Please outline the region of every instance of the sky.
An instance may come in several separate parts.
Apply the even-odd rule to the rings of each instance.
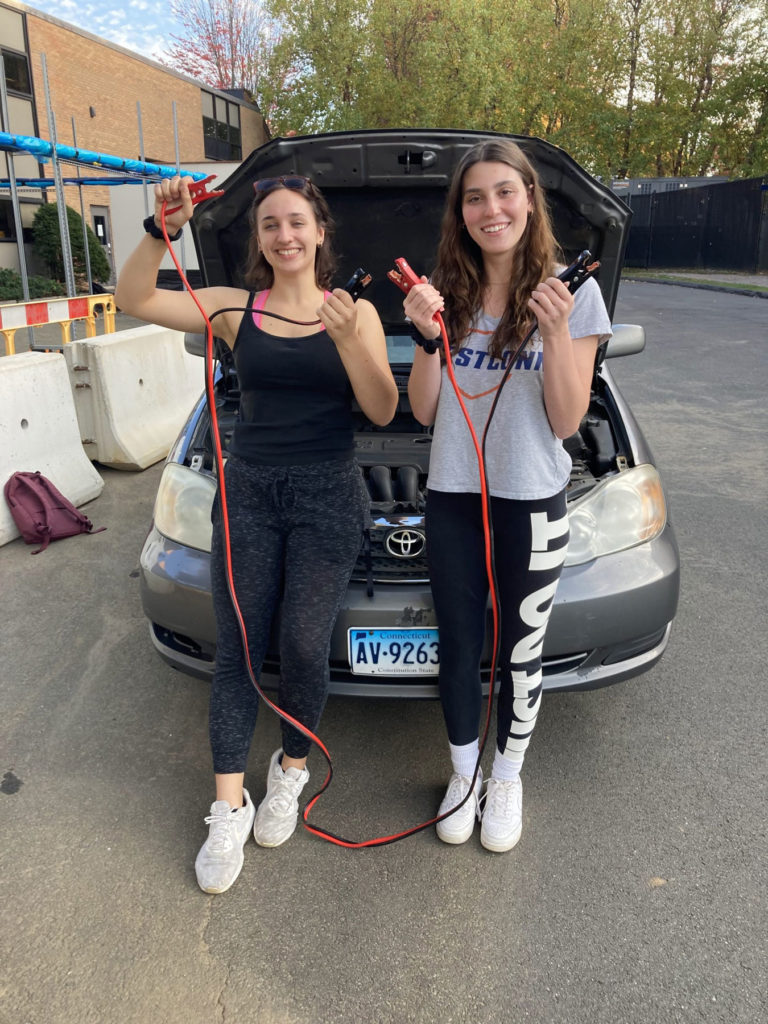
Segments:
[[[170,42],[170,34],[178,31],[179,27],[170,13],[167,0],[22,0],[29,6],[119,45],[155,59]]]

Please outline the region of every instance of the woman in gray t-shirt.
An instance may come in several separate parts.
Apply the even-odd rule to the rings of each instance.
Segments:
[[[541,699],[541,654],[544,636],[569,539],[565,495],[571,463],[561,441],[575,432],[588,408],[597,345],[610,335],[610,322],[597,284],[588,280],[574,297],[556,275],[556,246],[542,190],[533,167],[517,145],[499,140],[480,144],[467,152],[458,166],[447,198],[435,274],[410,290],[403,305],[418,334],[408,392],[415,417],[424,424],[435,424],[427,496],[427,552],[440,637],[440,694],[447,727],[453,771],[438,816],[465,802],[437,825],[438,836],[447,843],[465,843],[481,818],[481,844],[496,853],[509,850],[518,842],[523,824],[520,772]],[[441,356],[430,343],[441,334],[433,315],[442,311],[452,349],[452,365],[459,392],[478,438],[482,435],[508,363],[536,321],[539,327],[515,361],[498,400],[487,436],[485,458],[493,527],[495,563],[502,617],[496,752],[484,794],[481,769],[471,787],[478,759],[481,700],[480,661],[484,643],[488,590],[479,465],[471,433]]]

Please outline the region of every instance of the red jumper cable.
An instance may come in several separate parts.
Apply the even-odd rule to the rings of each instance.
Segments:
[[[336,845],[351,849],[358,849],[387,845],[428,828],[456,809],[397,833],[361,841],[345,839],[327,830],[309,823],[308,818],[313,806],[329,786],[333,776],[333,768],[330,754],[322,740],[305,726],[282,709],[267,696],[259,684],[250,657],[245,624],[234,587],[226,487],[223,469],[223,454],[216,410],[213,373],[213,331],[211,319],[203,308],[188,280],[173,250],[165,223],[166,213],[171,212],[164,201],[161,210],[161,226],[164,239],[179,276],[201,315],[206,327],[205,364],[205,388],[211,423],[211,431],[214,447],[219,498],[221,506],[227,583],[233,608],[241,635],[246,666],[250,679],[260,697],[279,717],[292,725],[320,749],[327,762],[328,770],[323,784],[305,806],[302,812],[303,826],[311,833]],[[190,189],[194,206],[220,193],[206,193],[202,180],[194,190]],[[174,207],[173,212],[181,208]]]
[[[282,719],[288,722],[319,748],[327,762],[328,772],[322,785],[302,810],[303,825],[308,832],[334,844],[351,850],[388,845],[424,830],[454,813],[472,794],[487,736],[491,716],[498,650],[499,614],[493,566],[492,535],[483,453],[458,389],[453,372],[449,341],[442,318],[438,312],[434,318],[439,325],[445,350],[448,373],[471,432],[481,471],[481,491],[483,495],[483,517],[486,545],[486,562],[492,599],[494,630],[493,653],[487,716],[478,759],[469,792],[462,802],[448,812],[396,833],[361,841],[345,839],[327,830],[309,823],[308,817],[316,802],[329,786],[333,776],[332,758],[325,745],[319,737],[273,702],[261,688],[250,660],[246,629],[234,586],[226,488],[223,469],[223,454],[216,410],[213,367],[213,331],[211,319],[201,305],[174,252],[167,232],[165,220],[167,213],[176,212],[181,206],[168,209],[165,201],[161,208],[161,225],[163,236],[175,267],[206,325],[205,365],[205,388],[210,417],[222,518],[228,589],[240,632],[248,674],[261,699]],[[420,281],[403,258],[394,261],[398,270],[388,272],[389,278],[405,292]],[[211,176],[188,187],[193,205],[222,194],[222,190],[206,192],[205,185],[216,176]],[[507,373],[532,333],[533,329],[523,341],[510,362]],[[483,438],[483,449],[489,423],[495,407],[494,403]]]

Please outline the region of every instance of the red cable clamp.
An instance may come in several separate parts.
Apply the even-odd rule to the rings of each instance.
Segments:
[[[386,276],[407,295],[415,285],[423,283],[421,279],[413,270],[404,258],[397,258],[394,262],[397,269],[388,271]],[[427,354],[434,354],[440,347],[440,336],[434,339],[424,338],[415,326],[411,324],[413,338],[416,344],[422,347]],[[445,331],[440,313],[435,313],[432,318],[441,328],[441,333]]]
[[[412,269],[404,258],[397,258],[394,262],[397,269],[388,271],[387,277],[407,295],[413,286],[423,283],[420,278]]]
[[[192,183],[189,187],[189,194],[194,206],[210,198],[214,198],[224,194],[224,190],[213,190],[209,192],[205,189],[206,184],[214,180],[216,174],[212,174],[203,179]],[[181,206],[177,206],[166,210],[166,214],[171,214],[181,209]]]

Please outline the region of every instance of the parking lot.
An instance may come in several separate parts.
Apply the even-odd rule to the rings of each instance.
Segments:
[[[211,898],[197,890],[193,867],[212,793],[207,734],[207,684],[175,673],[154,655],[138,600],[137,563],[161,466],[136,474],[102,470],[106,489],[85,511],[106,533],[63,540],[35,558],[19,540],[0,549],[3,600],[0,705],[0,797],[2,892],[0,1024],[215,1024],[497,1024],[759,1023],[768,1004],[766,785],[765,511],[768,494],[764,390],[768,375],[768,302],[757,298],[657,284],[624,283],[614,319],[646,325],[646,353],[613,363],[614,374],[646,433],[662,471],[683,560],[681,605],[667,652],[659,665],[645,676],[602,691],[546,696],[524,771],[524,827],[521,842],[509,855],[490,855],[475,836],[464,847],[447,847],[430,831],[381,849],[350,852],[301,832],[276,851],[247,845],[243,874],[229,893]],[[334,756],[335,782],[313,812],[312,821],[356,839],[387,833],[433,815],[449,771],[439,704],[334,699],[324,715],[320,734]],[[262,711],[247,773],[251,794],[260,800],[270,754],[279,744],[278,722]],[[311,754],[309,793],[325,774],[321,756]]]

